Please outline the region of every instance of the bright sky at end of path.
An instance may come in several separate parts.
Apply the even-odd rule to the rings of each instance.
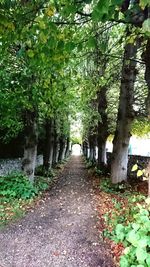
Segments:
[[[81,146],[78,144],[74,144],[72,148],[72,155],[78,156],[81,155]]]

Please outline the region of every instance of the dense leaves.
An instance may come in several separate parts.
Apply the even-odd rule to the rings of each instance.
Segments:
[[[0,95],[1,102],[0,111],[0,125],[1,139],[6,142],[15,137],[22,131],[24,138],[24,150],[23,169],[31,181],[34,181],[34,172],[38,141],[39,136],[44,143],[42,150],[47,169],[41,169],[48,174],[52,165],[64,159],[68,154],[69,148],[71,124],[77,124],[77,119],[82,125],[82,138],[84,142],[85,154],[88,158],[88,145],[90,149],[90,159],[95,163],[96,146],[98,145],[98,162],[99,172],[105,172],[107,163],[106,154],[106,142],[109,135],[115,135],[111,169],[114,171],[111,175],[114,184],[127,179],[128,146],[131,132],[137,135],[143,135],[149,133],[149,122],[147,118],[149,107],[149,83],[148,79],[149,65],[144,57],[150,35],[150,21],[149,14],[150,4],[148,0],[133,1],[113,0],[60,1],[46,0],[26,1],[22,0],[16,1],[1,1],[0,6]],[[147,266],[149,265],[148,250],[148,241],[149,229],[145,229],[143,242],[141,238],[140,227],[136,228],[138,223],[143,226],[143,221],[139,221],[142,216],[148,221],[150,216],[144,209],[139,212],[135,209],[135,222],[129,219],[129,226],[124,225],[125,216],[120,213],[119,223],[116,229],[116,234],[124,244],[132,247],[121,260],[121,266],[128,266],[132,263]],[[23,174],[1,178],[1,197],[26,199],[32,197],[38,193],[38,187],[30,183]],[[47,183],[43,179],[39,186],[40,189],[47,189]],[[72,136],[72,142],[82,142],[80,137]],[[147,213],[141,216],[141,211]],[[140,242],[140,248],[136,245]]]

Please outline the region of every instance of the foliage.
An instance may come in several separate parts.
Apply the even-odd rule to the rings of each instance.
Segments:
[[[119,194],[125,192],[127,191],[125,190],[130,190],[131,188],[129,184],[123,182],[116,184],[112,184],[110,179],[106,178],[104,180],[103,178],[100,184],[100,190],[101,188],[104,192],[109,193]]]
[[[92,167],[96,164],[90,160],[86,160],[86,168],[89,169],[94,168]]]
[[[120,267],[139,266],[148,267],[150,264],[150,253],[149,255],[150,247],[150,214],[146,207],[139,205],[137,209],[133,208],[133,221],[128,223],[127,225],[119,224],[116,225],[115,232],[116,240],[123,243],[125,247],[124,254],[121,258],[120,261]]]
[[[149,137],[150,130],[150,126],[149,121],[147,118],[141,118],[136,119],[133,123],[132,128],[132,134],[138,136],[147,136]]]
[[[21,199],[19,198],[26,199],[31,198],[35,196],[38,192],[37,188],[32,185],[27,178],[23,174],[19,173],[13,173],[11,174],[6,176],[0,177],[0,197],[4,197],[7,200],[14,198]]]
[[[126,192],[122,194],[122,198],[120,199],[119,200],[114,197],[112,198],[113,210],[114,211],[109,211],[104,215],[105,221],[107,225],[107,229],[104,232],[104,236],[106,236],[114,240],[114,241],[118,241],[117,240],[115,236],[115,229],[119,223],[120,224],[127,225],[128,223],[133,221],[134,215],[138,210],[138,207],[135,205],[133,209],[133,204],[138,203],[144,203],[142,202],[146,199],[145,198],[143,195],[131,192]],[[108,193],[112,193],[110,192],[108,191]]]
[[[143,195],[135,193],[131,191],[125,191],[119,198],[113,197],[111,199],[113,207],[104,214],[104,217],[106,226],[103,232],[104,237],[106,237],[112,240],[116,243],[118,243],[118,249],[124,250],[120,260],[120,267],[141,266],[148,267],[150,262],[149,263],[150,257],[149,258],[150,244],[150,214],[149,199],[145,199]],[[110,194],[114,195],[114,191],[111,190],[109,181],[102,181],[101,185],[101,189]]]
[[[39,177],[39,176],[42,177],[46,177],[50,179],[52,179],[55,175],[54,171],[52,169],[48,170],[45,170],[43,166],[44,165],[42,165],[38,166],[35,170],[35,175]],[[37,180],[36,178],[36,182],[37,184]]]
[[[150,197],[150,194],[149,196],[150,192],[149,191],[150,179],[149,174],[150,176],[149,172],[142,168],[143,169],[139,168],[138,164],[136,164],[132,167],[131,171],[134,172],[136,172],[137,177],[142,177],[142,180],[145,181],[147,180],[148,182],[148,197]]]
[[[137,177],[141,177],[142,175],[143,180],[148,180],[148,172],[147,174],[145,169],[140,169],[138,165],[139,164],[135,164],[132,168],[131,171],[133,172],[137,172]]]
[[[34,185],[30,183],[27,177],[26,177],[21,173],[13,173],[6,176],[0,177],[0,226],[2,226],[9,222],[11,220],[16,219],[24,215],[25,211],[33,205],[34,199],[35,199],[40,195],[42,191],[44,191],[48,189],[52,183],[54,176],[54,172],[50,172],[48,177],[40,176],[36,177]]]

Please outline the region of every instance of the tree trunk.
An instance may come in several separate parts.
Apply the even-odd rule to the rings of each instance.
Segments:
[[[65,152],[66,144],[65,136],[62,135],[59,140],[60,150],[59,151],[58,160],[60,163],[63,159],[64,161],[65,156]]]
[[[86,159],[88,158],[88,145],[87,141],[84,141],[83,144],[83,153]]]
[[[146,67],[145,72],[145,78],[148,88],[148,95],[146,101],[146,105],[148,118],[150,121],[150,37],[147,42],[146,49],[144,53],[143,58],[145,62]],[[147,171],[149,175],[148,184],[148,197],[150,197],[150,160],[147,168]]]
[[[146,49],[144,53],[143,54],[143,58],[145,62],[146,69],[145,70],[145,78],[148,88],[148,95],[146,100],[146,104],[148,116],[149,120],[150,118],[150,37],[147,42]]]
[[[59,139],[56,129],[54,132],[54,139],[53,154],[53,159],[52,164],[54,168],[58,162],[59,148]]]
[[[89,138],[89,151],[90,149],[89,154],[89,160],[93,163],[97,162],[96,161],[96,139],[95,135],[90,135]]]
[[[65,154],[65,158],[69,156],[69,152],[70,144],[70,137],[67,137],[66,146]]]
[[[98,94],[98,110],[100,117],[100,119],[98,123],[98,136],[97,140],[98,146],[98,168],[101,169],[105,168],[107,164],[106,144],[106,143],[108,136],[108,126],[107,109],[107,89],[106,87],[102,87]]]
[[[113,148],[111,168],[111,179],[114,184],[127,180],[127,174],[128,154],[128,148],[131,134],[130,134],[132,122],[134,118],[133,103],[134,89],[134,85],[136,77],[136,61],[131,59],[136,59],[137,48],[137,44],[126,44],[125,47],[123,63],[122,69],[121,88],[120,92],[119,107],[118,112],[116,129],[114,138],[113,143]]]
[[[36,113],[32,111],[26,111],[25,116],[25,139],[24,154],[22,162],[22,169],[32,183],[34,182],[34,174],[36,162],[37,152],[37,142],[38,138],[37,131],[37,120]]]
[[[47,119],[46,121],[45,128],[46,132],[45,139],[45,143],[43,159],[43,165],[44,169],[48,171],[51,168],[52,164],[53,155],[54,139],[54,123],[52,119]]]
[[[97,163],[98,169],[104,169],[102,168],[106,167],[107,163],[107,156],[106,145],[107,137],[104,139],[105,138],[101,139],[100,140],[101,136],[100,138],[98,133],[98,140],[99,138],[98,143],[98,159]]]

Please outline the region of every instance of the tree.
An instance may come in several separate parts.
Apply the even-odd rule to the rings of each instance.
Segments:
[[[137,44],[131,44],[127,43],[125,46],[124,56],[122,70],[121,85],[120,94],[119,107],[117,119],[117,124],[114,138],[113,143],[113,149],[111,169],[111,178],[113,183],[117,183],[127,179],[127,172],[128,154],[128,150],[129,142],[131,134],[131,130],[132,122],[134,118],[133,102],[134,92],[134,85],[136,77],[136,61],[132,60],[136,57],[137,49]]]

